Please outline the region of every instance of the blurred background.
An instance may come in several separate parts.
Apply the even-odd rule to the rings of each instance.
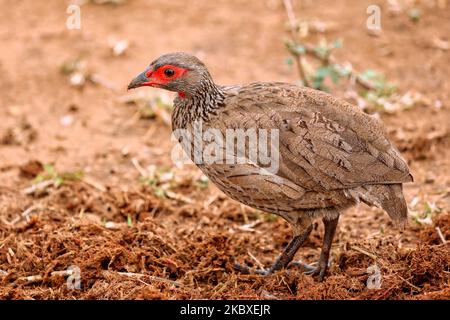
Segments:
[[[0,120],[0,280],[5,284],[0,290],[1,298],[305,298],[306,290],[311,298],[448,298],[449,265],[450,151],[450,3],[445,0],[402,1],[304,0],[159,1],[155,0],[17,1],[0,0]],[[129,81],[159,55],[175,51],[189,51],[205,62],[217,84],[236,84],[257,81],[281,81],[306,85],[329,92],[360,106],[364,111],[382,117],[390,137],[408,161],[416,182],[405,187],[411,215],[409,229],[400,235],[382,211],[361,206],[351,210],[341,221],[334,251],[334,265],[325,284],[317,284],[305,276],[284,271],[268,278],[247,278],[232,271],[233,259],[253,265],[269,264],[291,237],[285,221],[243,206],[225,197],[193,166],[177,167],[171,162],[170,117],[172,95],[157,89],[146,88],[132,92],[125,91]],[[300,250],[298,258],[315,261],[320,251],[322,226],[317,224],[305,249]],[[374,263],[381,267],[386,285],[377,291],[366,289],[367,268]],[[82,268],[81,289],[71,290],[65,287],[66,268],[72,264]]]

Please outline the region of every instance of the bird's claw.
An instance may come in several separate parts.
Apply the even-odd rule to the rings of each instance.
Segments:
[[[304,274],[315,277],[320,281],[323,281],[325,274],[327,270],[330,265],[330,261],[327,265],[326,263],[315,262],[311,264],[306,264],[300,261],[296,261],[291,263],[292,264],[303,269],[304,270]],[[234,268],[243,274],[255,274],[260,275],[267,276],[273,273],[272,268],[266,269],[259,269],[253,270],[246,265],[235,263]]]
[[[305,274],[310,275],[314,273],[317,268],[318,262],[315,262],[311,264],[307,264],[300,261],[293,261],[292,264],[303,269]]]
[[[249,267],[246,265],[235,263],[234,265],[234,269],[242,273],[243,274],[256,274],[266,276],[272,273],[270,269],[259,269],[253,270]]]
[[[292,263],[294,265],[300,267],[305,270],[304,273],[305,274],[310,276],[317,277],[319,281],[323,281],[325,274],[327,270],[330,265],[330,263],[326,264],[326,263],[315,262],[311,264],[307,264],[300,262],[302,261],[297,261]]]

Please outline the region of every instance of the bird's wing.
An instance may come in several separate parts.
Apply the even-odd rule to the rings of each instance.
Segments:
[[[351,188],[369,184],[389,184],[411,182],[412,178],[405,160],[387,138],[382,126],[378,120],[360,111],[357,107],[319,91],[287,84],[275,83],[256,83],[228,90],[224,108],[210,125],[225,128],[246,129],[279,129],[279,149],[280,157],[278,175],[291,181],[307,189],[318,191]]]

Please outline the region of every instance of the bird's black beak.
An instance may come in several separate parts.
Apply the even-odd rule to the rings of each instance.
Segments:
[[[146,76],[150,70],[152,68],[148,68],[143,72],[141,73],[132,80],[129,84],[127,90],[128,88],[128,90],[137,88],[143,86],[147,86],[151,85],[150,81],[152,80]]]

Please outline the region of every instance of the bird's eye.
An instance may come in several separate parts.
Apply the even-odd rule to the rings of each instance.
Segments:
[[[164,70],[164,74],[168,77],[172,77],[175,73],[176,72],[172,69],[169,68]]]

